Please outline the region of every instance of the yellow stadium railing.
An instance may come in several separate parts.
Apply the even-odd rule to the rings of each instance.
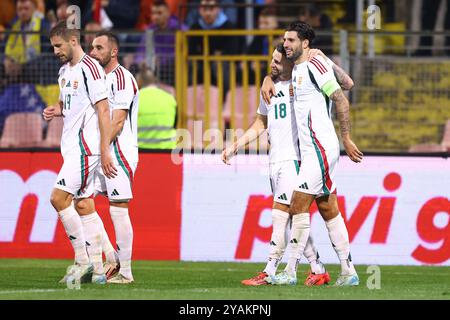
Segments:
[[[276,41],[284,34],[284,30],[209,30],[207,31],[178,31],[176,35],[176,96],[178,104],[178,128],[189,128],[193,132],[190,122],[202,120],[202,128],[203,132],[209,129],[217,129],[224,133],[226,127],[232,129],[246,129],[251,123],[256,111],[250,109],[249,105],[259,105],[259,87],[263,78],[270,70],[271,55],[276,45]],[[268,54],[254,55],[213,55],[209,51],[211,37],[227,37],[263,36],[268,38]],[[188,53],[189,42],[192,37],[202,37],[202,55],[195,55]],[[256,101],[250,101],[250,78],[249,69],[253,64],[254,76],[253,81],[258,92],[252,97]],[[202,75],[203,79],[201,84],[198,78],[199,65],[203,65]],[[217,81],[214,85],[211,80],[212,72],[215,72]],[[261,71],[262,63],[268,63],[266,72]],[[241,75],[241,86],[237,83],[238,71]],[[224,111],[225,97],[229,109]],[[238,103],[241,108],[241,113],[236,112]],[[225,85],[229,87],[228,92],[224,91]],[[226,71],[229,76],[227,80],[224,76]],[[199,147],[205,147],[203,143]]]

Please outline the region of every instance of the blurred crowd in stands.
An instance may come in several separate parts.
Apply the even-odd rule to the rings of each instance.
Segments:
[[[121,42],[121,63],[135,74],[150,69],[157,76],[156,83],[162,83],[169,87],[168,91],[172,93],[175,81],[175,30],[214,30],[247,29],[245,0],[60,0],[2,0],[0,15],[0,133],[7,115],[16,112],[35,112],[43,108],[55,96],[49,86],[55,85],[59,66],[58,60],[53,57],[52,50],[47,35],[50,29],[57,21],[65,19],[70,15],[70,5],[77,5],[81,10],[81,27],[84,32],[82,41],[86,52],[90,52],[90,45],[96,32],[107,29],[117,31]],[[413,0],[407,18],[410,30],[423,30],[450,30],[450,11],[449,0],[437,0],[429,1]],[[226,37],[219,36],[211,38],[208,51],[212,55],[243,54],[252,55],[269,55],[268,37],[256,36],[250,40],[244,37]],[[288,1],[266,0],[254,0],[254,29],[265,30],[274,30],[285,27],[286,23],[280,23],[280,14],[285,8],[276,4]],[[307,22],[317,30],[333,31],[333,21],[321,10],[327,4],[320,1],[311,1],[291,10],[290,19],[296,18]],[[313,45],[320,48],[328,55],[333,55],[333,39],[331,34],[318,36]],[[356,0],[347,0],[346,5],[346,15],[340,19],[340,23],[355,23]],[[189,42],[189,55],[199,55],[203,53],[202,37],[193,37]],[[148,56],[148,40],[144,32],[148,30],[153,31],[153,57]],[[228,68],[224,66],[224,97],[228,86]],[[394,1],[384,0],[388,12],[394,12]],[[198,83],[204,81],[201,62],[198,66]],[[252,63],[249,82],[255,84],[255,67]],[[213,67],[211,84],[217,85],[217,74]],[[264,76],[268,65],[260,63],[260,73]],[[433,54],[430,51],[417,50],[417,54]],[[403,1],[405,9],[410,1]],[[444,45],[450,39],[444,37]],[[416,43],[419,49],[421,43]]]

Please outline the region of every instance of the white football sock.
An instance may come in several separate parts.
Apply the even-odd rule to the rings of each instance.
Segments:
[[[325,222],[328,230],[330,240],[337,255],[341,263],[341,275],[348,275],[355,274],[356,271],[351,260],[350,247],[348,233],[344,220],[340,212],[336,217]]]
[[[102,234],[103,224],[100,218],[96,212],[88,215],[81,216],[81,220],[86,239],[88,243],[87,248],[88,253],[94,268],[94,273],[99,274],[103,274],[104,270],[102,260]]]
[[[116,254],[114,248],[111,243],[109,239],[109,237],[104,226],[103,221],[102,223],[102,250],[105,255],[106,259],[107,262],[112,263],[116,263]]]
[[[112,220],[113,221],[115,230],[117,247],[117,252],[119,257],[120,265],[120,273],[124,276],[129,279],[133,279],[131,268],[132,247],[133,237],[133,231],[132,226],[128,212],[127,208],[116,207],[114,206],[110,206],[110,212]]]
[[[75,262],[82,265],[89,264],[90,260],[87,252],[85,238],[83,230],[82,223],[80,217],[77,212],[73,206],[69,206],[69,207],[59,212],[58,213],[59,217],[70,240],[75,253]]]
[[[311,270],[314,274],[321,274],[325,273],[325,268],[324,266],[319,259],[319,254],[317,249],[314,244],[313,240],[310,233],[310,235],[304,250],[304,255],[307,259],[310,264]]]
[[[268,275],[275,275],[278,265],[282,258],[285,251],[286,245],[286,240],[285,236],[286,228],[291,214],[278,209],[272,209],[272,218],[273,230],[270,243],[270,249],[268,262],[264,270]]]
[[[300,213],[292,216],[292,224],[290,240],[289,244],[290,252],[290,256],[285,270],[288,274],[292,276],[296,276],[297,266],[303,253],[310,234],[310,213]]]

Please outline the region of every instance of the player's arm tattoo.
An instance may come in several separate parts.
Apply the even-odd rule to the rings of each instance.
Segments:
[[[331,93],[330,99],[335,103],[336,107],[337,115],[340,127],[341,137],[343,138],[347,138],[350,136],[350,132],[351,128],[350,123],[349,103],[342,90],[338,88],[332,95]]]
[[[338,82],[342,89],[347,90],[351,90],[354,85],[354,83],[351,77],[340,67],[335,64],[334,64],[332,68],[335,76]]]

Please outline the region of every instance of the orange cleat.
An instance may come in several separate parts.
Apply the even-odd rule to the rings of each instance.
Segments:
[[[306,279],[304,284],[309,287],[315,286],[319,286],[324,285],[329,283],[331,279],[329,274],[330,273],[326,272],[322,274],[315,274],[310,271],[307,278]]]
[[[118,263],[105,262],[104,265],[105,274],[107,279],[108,280],[116,276],[119,272],[120,268],[120,264]]]
[[[267,273],[263,272],[259,272],[256,276],[249,279],[243,280],[241,282],[242,284],[247,286],[251,286],[268,285],[268,282],[265,280],[268,275]]]

